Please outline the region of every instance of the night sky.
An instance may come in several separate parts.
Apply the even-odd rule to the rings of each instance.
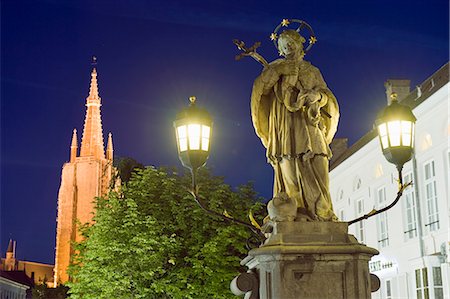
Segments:
[[[216,175],[224,176],[226,182],[234,186],[253,180],[259,194],[269,199],[272,187],[272,168],[266,163],[265,152],[251,125],[249,104],[252,82],[263,68],[250,57],[236,62],[233,57],[240,53],[232,43],[233,38],[243,39],[248,45],[261,41],[260,53],[269,61],[277,59],[277,52],[268,36],[283,18],[296,18],[305,20],[314,28],[318,41],[305,58],[318,67],[340,103],[341,115],[337,137],[348,137],[352,144],[371,128],[376,114],[386,103],[383,83],[389,78],[406,78],[411,80],[412,87],[420,83],[448,61],[449,45],[448,1],[421,0],[395,1],[376,0],[362,1],[220,1],[124,1],[62,0],[35,1],[1,0],[1,256],[4,256],[9,238],[17,239],[17,258],[47,263],[54,263],[57,199],[62,166],[69,158],[72,129],[77,128],[80,143],[85,114],[85,102],[89,89],[92,55],[98,57],[97,69],[102,107],[103,136],[112,131],[116,156],[130,156],[146,165],[179,166],[172,123],[177,112],[188,104],[188,96],[195,95],[200,105],[208,109],[214,119],[214,133],[211,156],[208,165]]]

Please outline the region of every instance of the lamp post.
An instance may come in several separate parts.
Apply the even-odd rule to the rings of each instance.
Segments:
[[[397,98],[397,93],[391,94],[391,103],[379,113],[375,123],[383,154],[390,163],[395,164],[398,172],[399,190],[396,199],[389,205],[379,210],[373,210],[369,213],[348,222],[349,225],[363,220],[388,210],[394,206],[399,200],[405,188],[411,185],[412,181],[403,185],[402,174],[403,165],[411,159],[414,147],[414,137],[415,123],[416,119],[410,107],[398,103]]]
[[[263,238],[262,233],[254,226],[245,222],[217,212],[209,209],[200,198],[198,192],[198,188],[196,179],[197,175],[197,170],[205,165],[209,156],[211,135],[213,122],[211,116],[205,109],[201,108],[196,105],[196,97],[192,96],[189,98],[190,102],[188,107],[179,112],[174,123],[179,158],[183,166],[190,170],[192,178],[191,190],[189,191],[200,208],[209,214],[230,222],[245,226],[250,229],[260,242]],[[248,246],[254,240],[248,239]]]

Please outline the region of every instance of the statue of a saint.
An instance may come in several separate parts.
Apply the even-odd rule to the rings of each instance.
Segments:
[[[251,98],[252,119],[256,133],[267,150],[266,154],[269,162],[274,167],[274,198],[282,194],[297,202],[297,215],[309,220],[322,221],[338,221],[333,211],[329,190],[328,161],[331,157],[331,151],[329,146],[336,131],[339,115],[339,109],[336,99],[327,86],[319,70],[308,62],[303,59],[305,54],[303,45],[306,39],[295,30],[285,30],[279,35],[277,45],[280,53],[284,58],[276,60],[266,65],[261,74],[254,82]]]

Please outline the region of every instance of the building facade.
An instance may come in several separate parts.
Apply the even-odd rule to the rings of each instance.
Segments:
[[[31,287],[33,285],[30,279],[21,271],[6,271],[0,270],[0,299],[31,299],[32,297]]]
[[[36,285],[40,284],[45,283],[49,286],[53,286],[53,272],[54,266],[49,264],[40,263],[20,260],[16,258],[16,241],[10,240],[9,244],[7,249],[5,258],[1,258],[1,262],[0,269],[5,275],[22,275],[20,274],[13,274],[16,272],[22,272],[27,277]]]
[[[398,91],[400,102],[413,108],[413,112],[417,119],[415,133],[415,152],[412,160],[405,164],[403,170],[403,182],[413,181],[413,185],[406,189],[398,204],[386,212],[354,224],[349,227],[349,233],[354,235],[362,243],[379,250],[380,254],[373,257],[369,265],[371,272],[381,279],[380,289],[371,298],[416,298],[420,299],[435,298],[450,298],[449,229],[450,204],[449,200],[450,164],[450,128],[449,65],[448,63],[411,92],[405,86],[405,80],[390,80],[385,84],[387,95]],[[342,221],[349,221],[370,212],[374,208],[379,209],[389,204],[395,199],[398,188],[396,167],[384,158],[375,130],[368,133],[334,160],[330,168],[330,188],[335,212]]]
[[[101,117],[101,99],[98,92],[97,73],[95,67],[91,74],[90,92],[86,100],[86,113],[80,150],[78,155],[78,144],[76,128],[73,132],[70,150],[70,161],[63,165],[61,181],[58,197],[58,207],[55,262],[54,279],[55,285],[67,282],[69,278],[67,271],[71,257],[74,252],[73,242],[79,242],[81,237],[77,223],[88,223],[92,221],[94,206],[93,202],[95,198],[106,194],[109,189],[114,169],[112,164],[113,160],[113,153],[112,136],[109,132],[106,154],[104,147]]]

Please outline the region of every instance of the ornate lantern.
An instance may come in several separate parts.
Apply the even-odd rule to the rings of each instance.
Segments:
[[[189,97],[190,105],[179,113],[178,114],[174,123],[176,135],[179,158],[184,166],[193,172],[204,165],[209,155],[212,124],[212,120],[209,114],[206,110],[196,106],[196,97]]]
[[[397,100],[397,96],[394,92],[391,96],[392,101],[390,105],[383,109],[378,116],[375,122],[377,129],[383,154],[388,161],[396,165],[398,170],[400,171],[404,164],[411,159],[414,145],[414,132],[416,119],[412,112],[411,108],[405,105],[399,104]]]
[[[384,212],[395,206],[401,197],[404,190],[413,183],[411,181],[403,185],[402,176],[402,169],[404,164],[411,159],[414,146],[414,131],[416,119],[412,112],[411,108],[405,105],[399,104],[397,100],[397,96],[394,92],[391,96],[392,102],[380,112],[375,123],[378,133],[383,154],[388,161],[396,165],[398,173],[399,190],[395,199],[391,204],[379,210],[374,209],[369,213],[347,222],[350,225]]]

